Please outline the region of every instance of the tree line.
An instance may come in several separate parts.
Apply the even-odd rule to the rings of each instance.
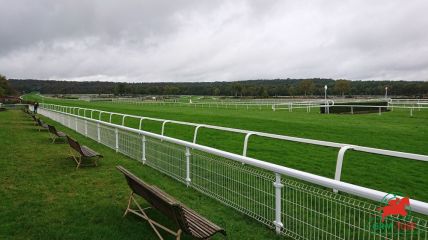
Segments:
[[[324,86],[327,86],[329,95],[339,95],[343,96],[360,95],[385,95],[385,87],[388,87],[388,95],[421,97],[424,96],[428,97],[428,82],[424,81],[352,81],[341,79],[337,80],[331,79],[313,78],[311,79],[273,79],[249,80],[233,82],[179,82],[137,83],[94,82],[78,82],[46,80],[14,79],[9,80],[11,86],[21,93],[38,92],[45,94],[104,94],[127,95],[213,95],[220,96],[253,97],[298,96],[324,96]]]
[[[14,89],[10,84],[10,83],[6,78],[6,77],[0,74],[0,97],[11,96],[16,95],[16,91]]]

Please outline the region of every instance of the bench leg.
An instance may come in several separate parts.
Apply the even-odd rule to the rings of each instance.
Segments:
[[[127,214],[128,212],[128,211],[130,208],[133,195],[133,193],[132,191],[128,200],[128,204],[126,209],[123,215],[124,218]]]
[[[176,240],[180,240],[181,238],[182,231],[180,228],[177,232]]]
[[[170,230],[163,226],[157,223],[150,219],[138,203],[134,198],[132,193],[130,197],[130,198],[135,204],[139,210],[142,218],[143,216],[143,219],[147,220],[149,224],[155,232],[159,238],[161,240],[163,240],[163,238],[160,234],[158,230],[156,228],[154,224],[161,227],[165,230],[170,231]],[[136,211],[129,208],[128,207],[128,212],[129,210],[131,211],[135,213],[136,213]]]
[[[147,221],[152,228],[153,229],[160,240],[163,240],[163,238],[156,227],[158,227],[175,236],[177,240],[181,239],[182,230],[180,229],[176,232],[154,221],[148,217],[148,216],[135,199],[133,195],[132,191],[128,201],[128,205],[126,210],[123,216],[124,216],[129,212],[133,213]],[[138,210],[136,208],[135,210],[131,208],[132,203],[133,203],[137,206]]]
[[[94,164],[97,168],[97,161],[101,158],[97,156],[95,157],[94,158]]]
[[[76,163],[77,165],[76,169],[80,166],[81,158],[82,157],[76,156],[77,155],[73,154],[73,150],[71,149],[69,149],[69,154]]]
[[[77,162],[76,171],[80,166],[82,161],[82,157],[80,156],[78,157],[77,158]]]

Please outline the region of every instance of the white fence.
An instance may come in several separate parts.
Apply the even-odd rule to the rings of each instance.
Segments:
[[[367,99],[326,99],[308,99],[304,100],[300,99],[270,99],[263,101],[259,100],[248,101],[210,101],[186,102],[161,100],[157,101],[145,101],[135,98],[118,98],[111,101],[114,103],[123,103],[137,105],[149,105],[172,106],[180,106],[196,108],[229,109],[237,109],[256,110],[271,109],[274,111],[281,110],[285,110],[292,112],[296,110],[303,109],[307,112],[311,112],[314,107],[316,111],[321,107],[325,108],[327,113],[331,107],[349,107],[351,115],[360,108],[370,108],[376,111],[377,109],[380,116],[382,111],[398,109],[407,109],[412,117],[415,111],[421,111],[421,109],[428,109],[428,99]],[[388,106],[379,106],[355,104],[353,103],[380,101],[385,101],[388,100]],[[340,102],[340,105],[333,105]]]
[[[340,143],[295,137],[268,133],[231,128],[211,125],[163,119],[125,114],[113,112],[101,111],[101,110],[59,105],[51,104],[41,104],[46,108],[75,115],[87,117],[94,119],[96,114],[98,114],[98,120],[102,121],[102,116],[108,116],[109,123],[112,123],[112,116],[117,116],[121,117],[121,125],[125,127],[126,119],[132,118],[139,121],[139,125],[138,129],[142,130],[144,121],[149,120],[159,122],[162,124],[161,131],[161,135],[164,136],[166,125],[169,123],[194,127],[193,138],[193,143],[197,143],[199,130],[202,128],[212,129],[240,134],[244,134],[245,136],[243,144],[242,156],[247,156],[249,141],[251,136],[257,136],[280,140],[327,147],[339,149],[336,160],[335,180],[340,180],[342,171],[343,162],[347,151],[356,151],[405,159],[423,161],[428,162],[428,156],[424,155],[387,150],[342,143]]]
[[[380,213],[377,209],[387,193],[323,177],[212,148],[144,131],[47,108],[45,106],[40,108],[39,113],[52,119],[92,139],[164,173],[193,188],[255,219],[282,234],[297,239],[428,239],[428,224],[426,218],[428,214],[428,203],[410,199],[411,210],[422,215],[401,219],[397,217],[388,217],[384,222],[380,222]],[[329,189],[337,189],[342,193],[334,193]],[[384,224],[386,228],[378,229],[379,224]],[[414,226],[411,228],[399,228],[399,226]]]

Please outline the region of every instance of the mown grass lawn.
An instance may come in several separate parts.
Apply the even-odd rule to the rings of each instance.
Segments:
[[[334,114],[322,115],[313,109],[312,113],[307,113],[305,108],[293,112],[251,109],[236,109],[199,108],[165,105],[139,105],[122,103],[102,102],[91,102],[45,98],[44,102],[73,106],[77,106],[135,115],[209,124],[300,137],[337,142],[428,155],[428,110],[414,111],[414,117],[409,117],[409,110],[394,109],[394,111],[383,113],[380,117],[377,113],[349,115],[345,114],[339,115]],[[343,181],[387,192],[398,192],[419,200],[428,201],[428,166],[427,162],[395,158],[349,151],[346,154],[342,174]],[[251,137],[249,143],[248,156],[285,166],[332,178],[334,177],[338,149],[322,147],[292,142],[274,140],[258,137]],[[234,134],[200,128],[198,138],[198,143],[236,153],[242,154],[244,136],[240,134]],[[165,135],[191,141],[193,137],[193,128],[167,123]],[[143,129],[160,134],[161,124],[153,121],[144,121]],[[127,119],[125,125],[131,127],[138,128],[138,120]],[[113,123],[121,124],[121,118],[113,115]],[[36,99],[42,101],[37,95],[28,95],[27,98]],[[101,119],[108,121],[108,115],[104,114]],[[98,118],[98,114],[94,112],[94,118]]]
[[[75,170],[75,163],[68,155],[68,145],[63,143],[52,144],[46,131],[39,132],[29,117],[22,112],[9,110],[0,114],[0,239],[157,239],[147,223],[131,215],[122,217],[130,191],[122,175],[115,169],[115,165],[122,165],[147,182],[158,186],[201,214],[227,230],[230,239],[285,239],[275,235],[274,231],[268,229],[257,222],[201,194],[154,170],[80,135],[53,122],[45,119],[49,123],[56,125],[58,129],[72,136],[82,143],[103,154],[104,158],[98,167],[89,167]],[[170,221],[151,209],[149,214],[163,223]],[[174,239],[165,233],[166,239]],[[186,235],[183,239],[190,239]]]

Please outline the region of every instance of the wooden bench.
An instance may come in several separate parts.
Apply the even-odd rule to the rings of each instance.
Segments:
[[[87,147],[83,145],[80,145],[77,141],[73,139],[68,136],[66,136],[68,143],[70,147],[70,154],[72,158],[76,161],[77,165],[76,169],[77,169],[81,166],[86,166],[90,165],[97,166],[97,160],[104,157],[102,155]],[[93,163],[91,164],[84,164],[82,163],[84,159],[93,159]]]
[[[39,126],[39,130],[38,128],[39,132],[41,130],[47,130],[49,129],[48,125],[43,122],[40,118],[36,118],[37,125]]]
[[[57,140],[56,139],[60,138],[64,138],[64,140],[67,135],[64,133],[60,131],[57,131],[55,127],[51,125],[48,124],[48,129],[52,139],[52,143],[53,143]]]
[[[132,191],[129,198],[127,208],[124,214],[124,216],[129,212],[134,214],[146,220],[161,240],[164,240],[157,228],[160,228],[173,235],[179,240],[183,232],[191,236],[196,239],[209,239],[217,233],[221,233],[226,238],[226,232],[221,228],[176,200],[160,189],[153,185],[149,185],[121,166],[117,166],[117,169],[124,174],[128,184]],[[136,200],[134,195],[138,195],[145,199],[151,206],[175,222],[179,229],[175,231],[164,226],[150,218]],[[137,209],[131,209],[132,205],[136,205]]]

